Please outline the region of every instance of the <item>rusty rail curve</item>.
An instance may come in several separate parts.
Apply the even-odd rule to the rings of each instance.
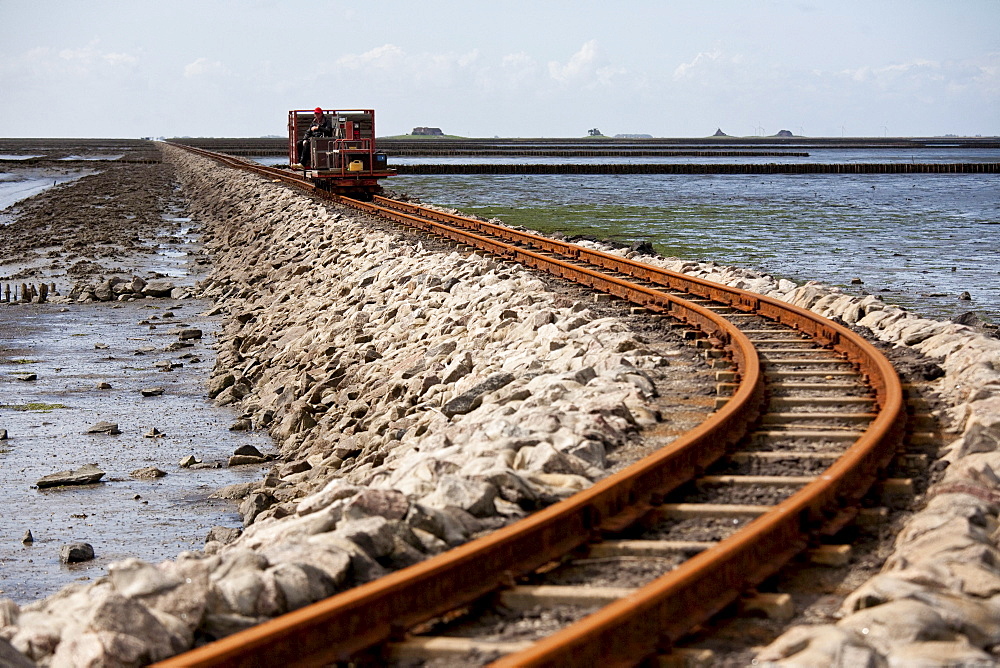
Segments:
[[[892,365],[858,334],[808,311],[766,297],[482,221],[382,199],[372,204],[334,197],[338,201],[535,267],[543,268],[677,318],[705,332],[729,353],[741,382],[732,399],[700,425],[655,454],[571,497],[503,529],[420,563],[158,664],[162,666],[220,666],[321,665],[344,659],[368,647],[398,636],[402,631],[495,590],[584,543],[602,529],[621,526],[659,504],[664,495],[707,467],[746,433],[762,408],[763,392],[761,365],[751,342],[731,322],[707,309],[644,286],[576,264],[580,262],[629,275],[646,283],[681,290],[795,327],[858,365],[874,388],[879,414],[862,436],[821,476],[739,532],[629,596],[543,640],[527,650],[501,659],[497,665],[628,665],[662,649],[733,601],[741,592],[759,583],[805,546],[808,532],[848,521],[856,504],[901,443],[905,417],[902,389]],[[286,172],[197,149],[193,152],[315,192],[313,185]],[[534,248],[505,244],[485,234]]]

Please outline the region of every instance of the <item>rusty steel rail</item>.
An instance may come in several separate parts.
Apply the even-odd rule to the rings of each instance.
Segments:
[[[161,663],[165,666],[210,666],[319,665],[343,659],[501,587],[584,543],[600,530],[619,526],[659,504],[664,495],[704,469],[747,433],[762,406],[763,388],[759,358],[746,336],[725,319],[707,309],[651,288],[578,265],[583,263],[710,299],[793,326],[857,364],[873,386],[879,413],[861,438],[820,477],[741,531],[634,593],[521,652],[501,660],[498,665],[627,665],[664,648],[773,572],[804,546],[809,533],[819,527],[841,524],[901,443],[905,415],[900,381],[890,363],[864,339],[848,329],[805,310],[769,298],[496,225],[426,209],[378,199],[375,205],[334,197],[337,201],[576,280],[677,318],[705,332],[730,354],[742,382],[730,400],[701,424],[655,454],[571,497],[501,530],[433,558]],[[317,189],[286,172],[252,165],[253,172],[313,191]],[[231,159],[225,163],[245,169],[249,163]],[[199,150],[200,154],[220,160],[219,155]],[[504,244],[497,236],[519,245]]]
[[[898,386],[898,377],[888,360],[858,334],[819,315],[776,299],[632,260],[616,255],[473,218],[442,212],[435,209],[375,196],[373,205],[340,198],[349,205],[366,210],[396,209],[410,214],[461,227],[550,253],[554,253],[657,285],[705,298],[747,313],[754,313],[796,329],[822,344],[840,352],[852,362],[858,364],[875,386],[879,405],[890,401],[888,389],[880,386],[883,379],[892,378]],[[900,388],[898,400],[902,405],[902,392]]]

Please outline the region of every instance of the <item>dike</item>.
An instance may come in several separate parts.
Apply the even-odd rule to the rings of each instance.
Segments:
[[[214,273],[194,290],[214,299],[227,324],[218,335],[218,358],[205,392],[217,403],[241,410],[240,428],[269,430],[281,455],[262,481],[221,490],[220,495],[239,501],[245,529],[215,527],[203,548],[155,565],[132,558],[110,565],[106,577],[69,586],[48,598],[22,606],[0,598],[0,658],[19,654],[44,666],[143,665],[257,624],[462,543],[585,488],[641,450],[642,429],[672,412],[657,388],[681,387],[685,394],[714,394],[711,374],[691,374],[703,361],[682,344],[635,333],[622,318],[599,314],[578,299],[551,290],[531,271],[477,255],[437,250],[368,223],[361,214],[324,205],[257,176],[239,173],[165,145],[163,158],[173,163],[192,217],[203,225],[205,248],[214,254]]]
[[[1000,341],[991,332],[952,322],[924,318],[870,296],[852,296],[814,282],[801,285],[747,269],[649,256],[635,256],[637,260],[786,301],[832,319],[836,318],[894,349],[915,351],[940,367],[926,379],[947,408],[940,412],[948,432],[959,435],[940,452],[931,471],[943,471],[925,493],[922,505],[905,523],[882,570],[844,600],[837,624],[799,625],[791,628],[757,655],[755,666],[862,666],[997,665],[996,648],[1000,642],[1000,386]],[[590,241],[580,244],[601,247]]]

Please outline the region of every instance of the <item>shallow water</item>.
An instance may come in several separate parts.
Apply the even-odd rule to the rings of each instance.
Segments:
[[[145,299],[132,302],[83,304],[0,305],[0,429],[8,430],[9,440],[0,441],[0,488],[5,496],[0,512],[0,595],[22,604],[53,593],[74,580],[92,580],[103,575],[109,563],[132,556],[156,563],[190,549],[200,549],[211,526],[242,526],[241,519],[233,502],[207,499],[208,495],[227,484],[260,480],[263,466],[186,470],[177,463],[189,454],[207,462],[224,462],[240,445],[251,444],[263,452],[275,451],[267,432],[229,432],[238,415],[232,409],[213,406],[204,386],[215,361],[213,332],[222,325],[218,316],[201,315],[214,305],[202,300]],[[198,222],[182,215],[179,202],[170,202],[162,215],[163,224],[148,231],[147,254],[96,258],[103,264],[128,263],[127,273],[147,277],[154,273],[169,276],[176,285],[190,286],[208,270],[201,248]],[[65,268],[82,257],[74,248],[40,248],[37,262],[41,277],[65,293],[72,281]],[[38,490],[35,486],[39,477],[76,468],[94,462],[107,474],[97,485]],[[61,545],[84,541],[95,547],[95,560],[70,567],[59,562]],[[177,330],[185,326],[203,330],[192,347],[169,350],[178,341]],[[120,424],[121,435],[85,435],[88,426],[103,420]],[[135,480],[130,472],[153,465],[169,474],[156,480]],[[0,265],[0,275],[13,273],[29,262],[19,257],[17,265]],[[141,388],[163,387],[161,396],[142,397]],[[35,542],[23,546],[20,538],[30,529]],[[143,437],[153,426],[165,434],[159,438]],[[163,371],[156,363],[171,362],[172,370]],[[97,390],[100,381],[109,382],[111,389]],[[24,380],[27,373],[36,374],[37,380]]]
[[[804,174],[796,175],[399,175],[382,182],[388,187],[432,203],[548,233],[582,234],[624,242],[649,239],[662,255],[749,267],[798,282],[817,280],[856,294],[871,293],[931,317],[952,318],[968,311],[1000,324],[1000,174]],[[1000,150],[953,148],[929,149],[828,149],[780,147],[811,152],[809,157],[648,157],[626,158],[586,157],[460,157],[392,158],[389,163],[557,163],[561,164],[682,162],[747,163],[794,162],[860,163],[879,162],[1000,162]],[[282,164],[283,158],[257,158],[264,164]],[[967,291],[972,300],[959,299]]]
[[[0,442],[0,483],[5,499],[0,511],[0,596],[24,603],[52,593],[73,580],[91,580],[104,574],[107,564],[134,556],[154,563],[203,546],[209,527],[243,525],[233,503],[206,498],[220,486],[260,479],[261,467],[184,470],[177,462],[191,453],[203,461],[225,461],[236,448],[249,442],[263,452],[274,451],[267,432],[246,433],[227,430],[237,417],[229,408],[216,408],[206,396],[203,383],[214,361],[212,331],[219,326],[218,318],[197,315],[212,304],[204,301],[151,299],[121,304],[28,305],[0,307],[0,428],[8,430],[10,439]],[[90,486],[38,489],[33,486],[41,476],[78,467],[93,462],[107,473],[103,482]],[[59,563],[59,549],[64,543],[89,542],[97,553],[94,561],[69,566]],[[202,329],[206,335],[192,347],[173,352],[163,350],[178,337],[173,331],[181,323]],[[88,426],[103,420],[120,424],[121,435],[85,435]],[[129,473],[145,466],[156,466],[169,474],[156,480],[136,480]],[[142,397],[141,388],[163,387],[162,396]],[[180,365],[167,373],[154,364],[165,361]],[[166,434],[155,439],[143,436],[153,426]],[[21,537],[30,529],[35,543],[22,546]],[[108,381],[112,389],[96,390],[99,381]],[[26,372],[38,375],[35,381],[21,380]]]
[[[34,196],[55,185],[70,182],[92,173],[88,170],[68,172],[64,169],[47,173],[40,170],[35,170],[11,173],[12,172],[0,172],[0,211],[20,201]],[[0,223],[9,222],[9,218],[5,218],[6,214],[0,214]]]
[[[197,228],[192,225],[191,218],[166,214],[163,219],[170,224],[170,229],[161,231],[160,236],[145,245],[157,249],[152,257],[139,257],[131,260],[139,266],[132,273],[155,272],[176,280],[176,285],[189,285],[193,283],[197,269],[192,266],[192,259],[199,254],[201,247]]]
[[[549,233],[582,234],[622,241],[651,240],[660,254],[755,268],[796,281],[818,280],[859,294],[867,291],[933,317],[952,317],[971,310],[1000,323],[1000,174],[950,174],[946,175],[474,175],[397,176],[387,181],[389,187],[437,204]],[[863,285],[850,286],[853,278],[861,278]],[[967,290],[973,301],[958,299]]]
[[[794,164],[805,163],[809,164],[926,163],[971,163],[1000,161],[1000,151],[993,149],[884,149],[880,150],[818,149],[811,147],[771,147],[765,148],[735,147],[728,149],[680,148],[676,151],[715,151],[721,154],[710,156],[669,156],[567,156],[433,156],[427,157],[389,156],[390,167],[394,164]],[[788,153],[808,153],[806,156],[794,155],[725,156],[721,153],[726,150],[733,151]],[[288,162],[283,159],[278,159],[277,164]],[[263,162],[264,158],[256,158]]]
[[[814,147],[781,146],[777,147],[733,147],[729,148],[681,147],[672,150],[680,152],[702,151],[719,152],[717,156],[664,155],[634,156],[487,156],[472,155],[442,156],[389,156],[389,165],[432,164],[777,164],[820,163],[825,164],[908,163],[971,163],[1000,161],[1000,151],[993,149],[891,149],[869,150],[847,149],[818,149]],[[255,156],[253,160],[265,165],[288,165],[288,158],[276,156]],[[787,155],[725,156],[724,151],[791,153],[807,153],[808,155]]]
[[[74,154],[59,158],[57,160],[66,161],[109,161],[118,160],[125,156],[124,154],[102,155],[80,155]]]

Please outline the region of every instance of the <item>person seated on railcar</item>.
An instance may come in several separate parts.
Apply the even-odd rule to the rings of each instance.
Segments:
[[[323,113],[322,107],[315,108],[311,126],[306,132],[303,137],[299,142],[298,151],[298,163],[304,167],[308,167],[311,159],[309,148],[309,139],[316,137],[333,137],[333,127],[331,118]]]

